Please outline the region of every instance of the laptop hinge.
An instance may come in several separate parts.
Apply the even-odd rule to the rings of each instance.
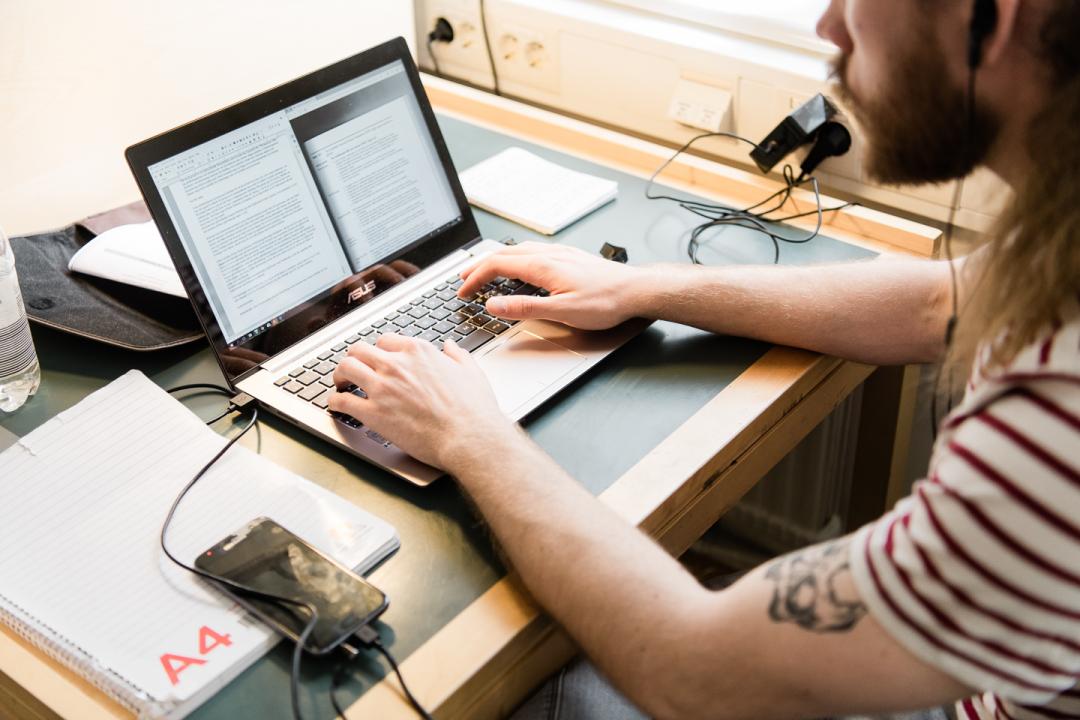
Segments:
[[[484,239],[482,235],[476,237],[460,248],[467,252],[472,248],[481,243]]]
[[[336,319],[329,324],[261,362],[258,367],[245,372],[236,382],[251,375],[260,370],[279,372],[282,368],[291,364],[311,351],[312,347],[328,342],[337,335],[343,336],[349,334],[349,326],[358,324],[359,317],[371,316],[372,321],[380,314],[389,312],[401,302],[419,291],[423,284],[434,282],[439,275],[465,262],[470,253],[455,257],[456,253],[463,251],[464,247],[448,255],[397,286],[376,297],[370,304],[366,304]]]

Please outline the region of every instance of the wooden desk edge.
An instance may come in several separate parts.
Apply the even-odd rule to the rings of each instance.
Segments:
[[[747,453],[756,443],[778,434],[769,446],[774,452],[817,423],[805,425],[834,399],[833,386],[841,399],[869,374],[869,368],[778,347],[769,352],[604,493],[601,497],[629,520],[660,537],[671,550],[685,549],[692,525],[735,502],[768,468]],[[553,669],[570,656],[573,648],[507,577],[496,584],[407,659],[402,667],[423,699],[441,716],[456,717],[484,709],[484,717],[496,712],[491,688],[517,689],[504,697],[520,697],[542,677],[544,668]],[[510,134],[646,177],[671,153],[668,148],[426,76],[427,91],[437,109]],[[130,714],[96,688],[8,630],[0,626],[0,690],[23,691],[59,717],[130,718]],[[832,237],[883,252],[930,257],[935,253],[940,231],[857,206],[831,215],[826,225]],[[779,187],[775,181],[695,157],[673,164],[673,175],[664,182],[719,199],[755,200]],[[395,690],[397,682],[386,679],[361,697],[349,710],[350,715],[365,717],[411,714]],[[828,379],[819,398],[795,413],[804,398]],[[496,667],[519,669],[517,680],[491,673]],[[723,443],[722,451],[706,458],[692,452]],[[657,477],[683,477],[682,482],[657,483]],[[525,666],[525,658],[535,655],[542,661]],[[764,401],[769,403],[765,413],[756,412]]]

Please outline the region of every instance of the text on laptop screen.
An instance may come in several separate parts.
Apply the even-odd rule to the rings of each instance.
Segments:
[[[227,342],[231,347],[262,333],[353,277],[388,262],[463,219],[402,63],[397,61],[150,166],[149,170]]]

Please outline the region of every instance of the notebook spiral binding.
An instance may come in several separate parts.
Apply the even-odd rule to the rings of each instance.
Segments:
[[[152,698],[123,676],[104,666],[84,650],[53,630],[0,593],[0,622],[29,643],[77,674],[140,719],[165,717],[170,708]]]

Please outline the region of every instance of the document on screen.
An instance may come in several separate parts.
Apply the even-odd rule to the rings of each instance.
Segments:
[[[283,122],[282,132],[255,132],[233,139],[242,146],[222,153],[206,152],[202,164],[182,170],[176,181],[163,187],[163,196],[181,230],[182,237],[194,247],[190,255],[227,337],[234,337],[330,287],[352,272],[332,228],[319,220],[323,214],[294,138]]]
[[[404,97],[400,97],[332,128],[304,142],[304,146],[342,242],[354,269],[366,267],[426,234],[444,222],[443,211],[433,218],[431,198],[442,198],[444,192],[428,154],[414,139],[420,134]]]

